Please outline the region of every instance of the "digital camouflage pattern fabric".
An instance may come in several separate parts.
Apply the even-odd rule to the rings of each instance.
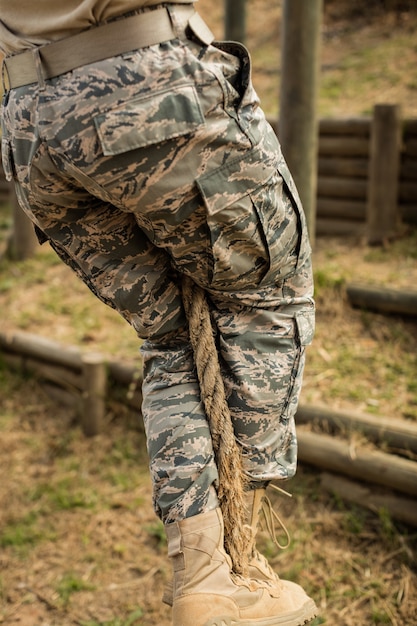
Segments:
[[[70,265],[100,299],[117,310],[133,326],[141,339],[144,370],[143,411],[154,490],[155,511],[167,523],[215,508],[217,474],[208,425],[200,399],[181,295],[181,275],[189,275],[207,292],[235,434],[242,450],[245,470],[252,480],[286,479],[296,472],[296,438],[294,417],[301,387],[305,346],[310,343],[315,330],[311,254],[302,207],[277,140],[260,107],[250,79],[250,58],[242,45],[227,43],[204,46],[195,37],[185,38],[184,24],[178,23],[178,39],[95,63],[45,82],[16,89],[6,95],[3,106],[3,156],[5,169],[15,180],[21,205],[63,260]]]

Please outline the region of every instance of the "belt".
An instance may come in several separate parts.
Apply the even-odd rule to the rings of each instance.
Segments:
[[[3,61],[3,75],[7,80],[10,89],[38,82],[42,84],[44,80],[50,79],[82,66],[135,50],[171,40],[179,36],[169,13],[178,14],[179,21],[186,23],[200,40],[207,45],[213,41],[214,37],[207,25],[191,5],[173,5],[129,16],[88,29],[63,39],[7,57]]]

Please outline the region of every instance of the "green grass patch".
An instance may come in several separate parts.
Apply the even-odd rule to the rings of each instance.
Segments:
[[[30,497],[32,501],[40,503],[43,509],[47,511],[63,511],[80,508],[93,508],[97,503],[97,495],[92,491],[87,482],[86,483],[77,476],[73,478],[65,478],[55,483],[39,483],[31,492]]]
[[[115,618],[104,622],[92,620],[93,621],[81,621],[79,626],[134,626],[142,623],[143,611],[141,608],[139,608],[129,614],[126,618]]]
[[[69,602],[72,595],[78,592],[83,591],[91,591],[95,589],[95,586],[88,582],[84,580],[77,575],[72,572],[69,572],[64,574],[56,587],[56,590],[61,601],[66,607]]]
[[[153,523],[146,526],[145,525],[145,529],[150,536],[156,540],[156,544],[159,549],[166,549],[167,540],[163,523],[159,520],[157,520]]]
[[[42,519],[37,512],[29,512],[21,517],[9,520],[0,532],[0,547],[4,548],[9,547],[14,548],[24,555],[27,550],[44,540],[49,540],[53,538],[53,534]]]

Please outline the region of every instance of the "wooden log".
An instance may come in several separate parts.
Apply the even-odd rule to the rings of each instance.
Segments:
[[[417,137],[417,118],[412,118],[404,121],[404,136],[407,137],[410,135],[416,135]]]
[[[317,204],[317,214],[319,218],[324,218],[345,219],[363,221],[366,219],[366,204],[364,201],[352,200],[345,200],[341,198],[334,198],[318,197]]]
[[[373,244],[381,244],[386,240],[394,237],[399,233],[401,222],[398,206],[399,174],[401,142],[401,119],[399,106],[394,105],[375,105],[372,127],[371,146],[371,156],[369,172],[367,223],[368,243]]]
[[[344,220],[331,219],[327,218],[318,218],[316,221],[316,234],[319,236],[356,236],[360,237],[364,235],[365,227],[362,223],[357,221],[344,219]]]
[[[368,174],[368,159],[364,158],[332,157],[324,157],[324,156],[318,159],[318,172],[319,176],[329,176],[355,178],[367,178]]]
[[[368,157],[370,149],[370,141],[364,137],[335,137],[328,135],[330,136],[320,136],[318,148],[320,156],[340,156],[349,157],[351,156]]]
[[[72,410],[77,416],[81,414],[81,407],[82,403],[80,394],[57,385],[48,381],[42,380],[42,389],[54,403]]]
[[[318,181],[317,192],[319,197],[335,197],[349,199],[355,199],[366,200],[368,184],[366,180],[336,177],[327,177],[319,176]]]
[[[399,201],[407,203],[408,202],[417,202],[417,182],[406,181],[402,181],[399,188]]]
[[[417,292],[410,290],[400,290],[371,285],[365,285],[357,283],[351,283],[346,286],[347,296],[353,306],[369,310],[374,310],[386,313],[391,313],[410,316],[417,317]]]
[[[412,157],[417,157],[417,136],[416,138],[412,137],[414,138],[408,138],[406,142],[404,143],[403,152],[406,155]]]
[[[49,382],[55,385],[79,394],[82,389],[82,382],[81,373],[77,373],[73,370],[56,364],[49,364],[21,354],[3,352],[2,359],[6,364],[14,369],[30,374]]]
[[[400,208],[401,214],[405,223],[410,224],[417,225],[417,203],[413,204],[400,204]]]
[[[106,382],[107,376],[106,367],[102,355],[95,353],[89,353],[82,356],[83,372],[83,405],[81,417],[81,424],[83,431],[86,436],[96,436],[100,431],[104,422],[105,410]]]
[[[400,193],[401,191],[401,186],[403,183],[403,181],[409,181],[407,180],[415,181],[417,178],[417,159],[414,159],[407,156],[403,156],[400,167]]]
[[[77,347],[69,346],[64,346],[59,343],[37,335],[20,331],[13,331],[4,333],[0,332],[0,350],[32,357],[37,360],[59,366],[79,372],[82,370],[82,353]],[[140,387],[141,381],[141,365],[128,365],[108,358],[108,368],[110,377],[121,384],[129,385],[134,379]]]
[[[313,246],[316,232],[317,145],[318,141],[317,99],[319,83],[319,76],[322,9],[323,0],[284,0],[282,4],[281,71],[279,108],[280,112],[279,133],[282,149],[297,186],[304,209],[310,239]]]
[[[371,121],[370,117],[352,117],[350,118],[327,118],[319,120],[319,129],[320,135],[347,135],[370,137]]]
[[[327,491],[334,494],[343,500],[360,506],[376,513],[386,510],[391,518],[415,527],[417,524],[417,500],[402,496],[375,490],[375,488],[359,484],[345,478],[324,472],[321,475],[321,486]]]
[[[345,476],[353,477],[361,481],[378,484],[412,496],[417,496],[417,463],[382,452],[358,447],[350,443],[328,435],[312,433],[299,428],[297,436],[298,440],[299,459],[302,463],[306,463],[326,470],[339,473]]]
[[[83,382],[81,371],[78,373],[65,367],[44,362],[16,353],[2,352],[2,359],[8,366],[16,370],[33,375],[42,382],[49,396],[54,400],[77,409],[78,413],[81,414]],[[133,388],[132,381],[132,375],[128,376],[128,372],[132,367],[116,363],[114,380],[108,379],[112,384],[111,391],[115,398],[136,411],[140,411],[142,401],[141,386],[142,377],[139,368],[136,373],[137,379]]]
[[[39,360],[49,362],[57,365],[61,365],[67,368],[80,371],[82,367],[81,357],[81,353],[76,347],[65,347],[58,343],[31,333],[26,333],[19,331],[15,331],[10,333],[0,333],[0,348],[4,351],[12,352],[33,357]]]
[[[329,136],[349,136],[347,137],[355,136],[369,139],[371,126],[371,117],[360,117],[356,118],[323,118],[319,120],[318,125],[319,133],[321,137]],[[277,133],[278,132],[279,120],[275,117],[269,117],[268,121]]]
[[[322,406],[305,405],[301,403],[298,408],[296,415],[296,419],[299,424],[307,424],[316,423],[320,426],[330,427],[332,432],[348,431],[360,432],[374,442],[388,444],[391,448],[417,453],[417,424],[404,419],[373,415],[351,411],[340,411]]]

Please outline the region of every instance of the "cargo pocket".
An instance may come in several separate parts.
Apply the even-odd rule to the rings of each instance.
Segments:
[[[275,157],[266,158],[265,153],[254,148],[239,159],[198,179],[197,183],[206,205],[208,226],[211,234],[212,270],[212,287],[224,290],[238,290],[278,284],[296,272],[298,264],[302,238],[302,209],[286,183],[277,166]]]
[[[205,123],[194,84],[185,84],[174,89],[170,89],[135,98],[118,107],[97,115],[94,120],[104,155],[108,156],[120,154],[128,151],[153,145],[172,139],[193,133]]]
[[[270,255],[268,237],[263,225],[263,217],[260,213],[263,197],[269,180],[273,178],[276,171],[273,165],[269,163],[254,149],[239,159],[235,159],[226,165],[199,178],[196,182],[206,207],[212,258],[212,271],[210,287],[224,291],[233,291],[257,287],[270,269]]]

